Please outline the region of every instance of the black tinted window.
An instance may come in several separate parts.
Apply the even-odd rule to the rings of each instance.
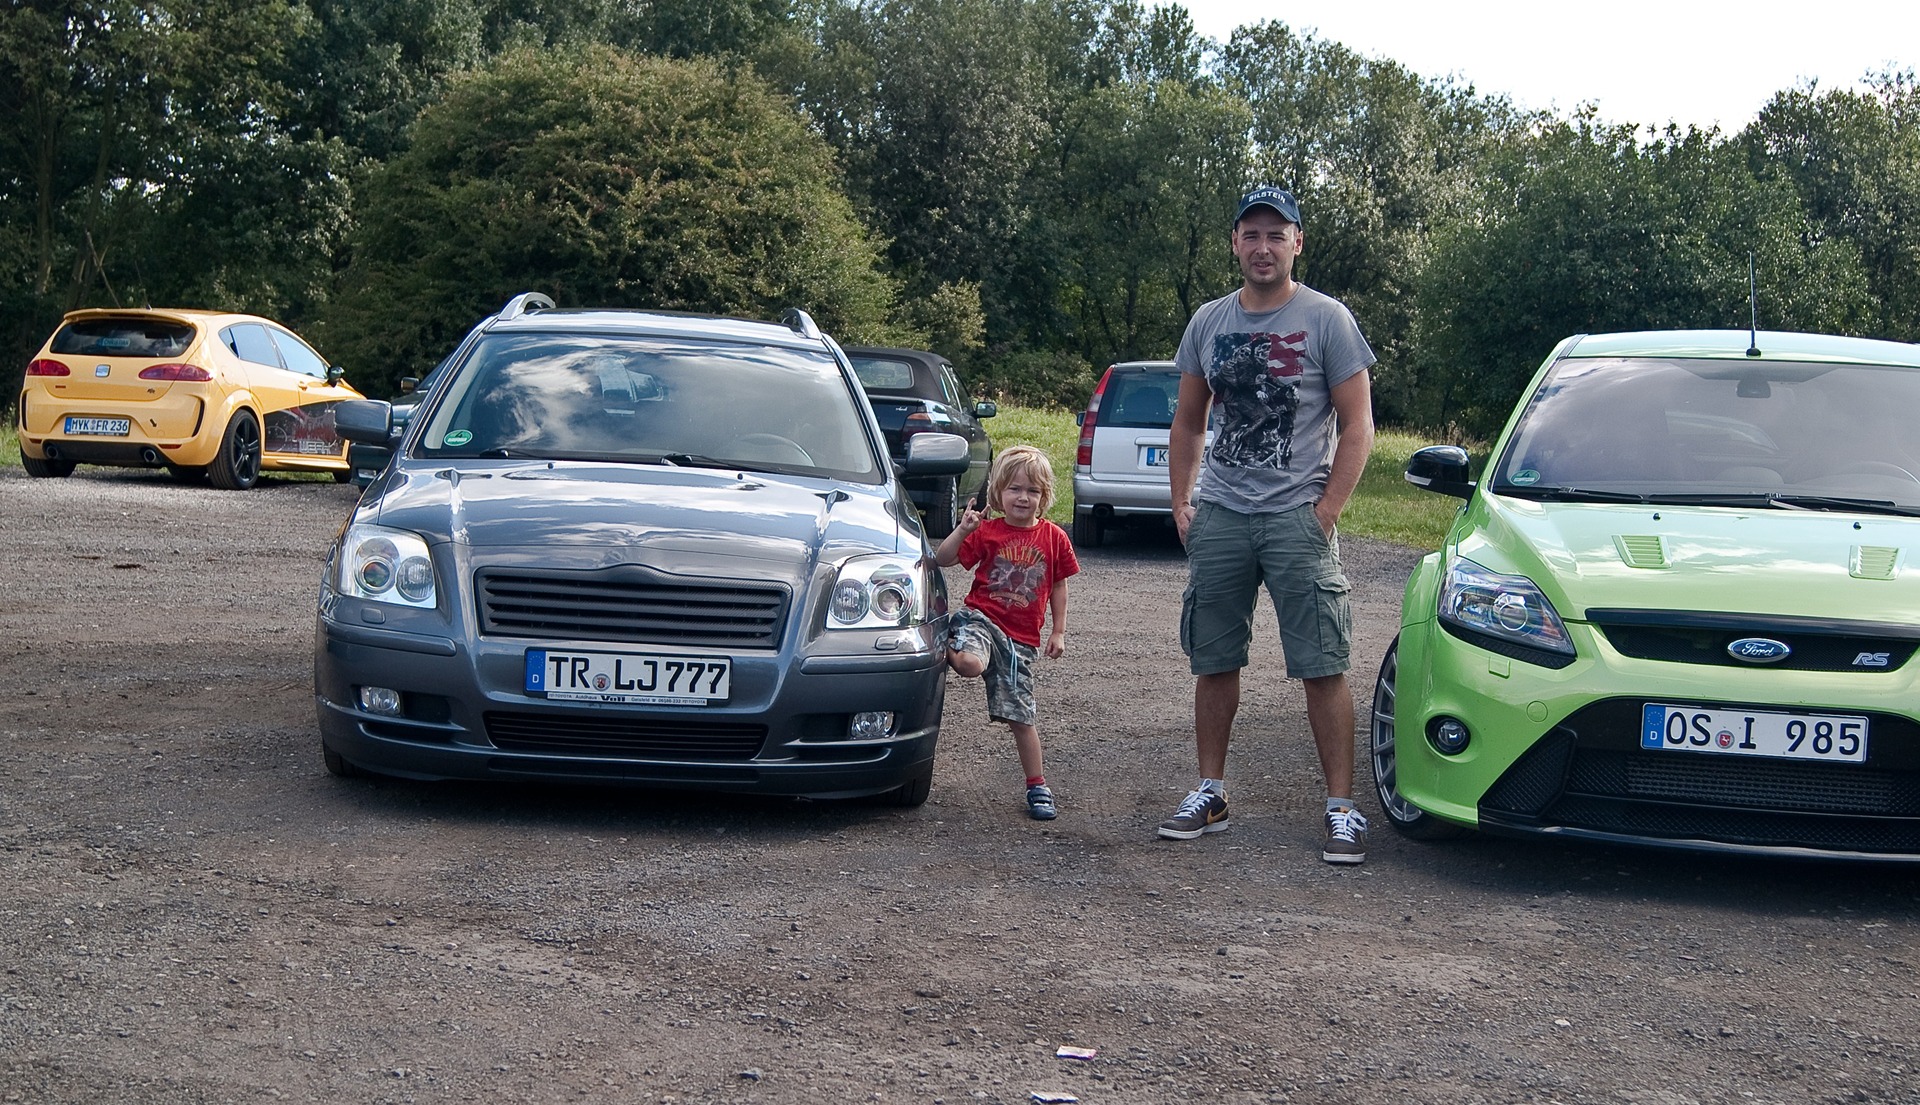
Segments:
[[[1175,372],[1160,373],[1130,372],[1116,373],[1109,386],[1109,393],[1103,396],[1098,421],[1100,425],[1137,428],[1171,428],[1179,389],[1179,374]]]
[[[194,340],[195,328],[189,324],[166,320],[131,318],[109,318],[76,321],[63,326],[54,337],[50,351],[55,354],[82,356],[154,358],[175,358],[184,354]]]

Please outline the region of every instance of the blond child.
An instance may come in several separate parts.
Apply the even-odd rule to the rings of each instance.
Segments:
[[[959,564],[974,570],[974,581],[962,608],[949,616],[949,664],[963,678],[984,676],[990,718],[1010,725],[1026,780],[1026,803],[1031,818],[1048,821],[1057,815],[1054,797],[1045,780],[1031,670],[1042,648],[1042,630],[1050,612],[1052,624],[1043,644],[1046,657],[1057,658],[1064,653],[1069,578],[1080,570],[1068,534],[1044,517],[1054,500],[1054,476],[1047,455],[1032,446],[1014,446],[999,453],[990,471],[985,509],[970,501],[956,526],[935,551],[940,566]]]

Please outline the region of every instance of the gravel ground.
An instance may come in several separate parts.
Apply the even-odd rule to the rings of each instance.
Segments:
[[[977,684],[953,683],[932,801],[914,811],[649,793],[336,780],[322,771],[310,694],[312,606],[323,553],[356,494],[345,486],[269,479],[250,494],[181,487],[159,474],[105,471],[35,482],[0,469],[0,742],[0,1100],[30,1102],[1025,1102],[1064,1092],[1091,1103],[1280,1102],[1920,1102],[1919,878],[1903,869],[1744,862],[1487,837],[1431,846],[1399,839],[1377,819],[1369,863],[1339,870],[1318,860],[1319,785],[1297,685],[1283,679],[1269,619],[1247,686],[1231,769],[1235,830],[1186,843],[1152,833],[1192,782],[1188,679],[1172,638],[1184,563],[1164,534],[1128,535],[1083,557],[1066,656],[1039,669],[1042,732],[1063,814],[1047,825],[1026,819],[1011,741],[987,722]],[[1347,538],[1359,627],[1354,692],[1364,710],[1414,552]],[[1060,1046],[1094,1050],[1090,1061],[1055,1057]]]

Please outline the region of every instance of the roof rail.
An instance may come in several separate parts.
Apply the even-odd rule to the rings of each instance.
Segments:
[[[823,335],[812,318],[807,312],[798,308],[789,308],[781,315],[781,322],[789,328],[804,337],[811,339],[820,339]]]
[[[555,309],[555,302],[545,294],[536,292],[524,292],[512,298],[500,312],[497,317],[501,321],[516,319],[531,311],[541,309]]]

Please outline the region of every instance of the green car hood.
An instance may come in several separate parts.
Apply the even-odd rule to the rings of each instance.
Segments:
[[[1735,612],[1880,621],[1911,621],[1920,609],[1920,520],[1838,512],[1540,502],[1481,494],[1460,522],[1458,553],[1491,570],[1525,575],[1538,585],[1563,618],[1583,620],[1591,608]]]

